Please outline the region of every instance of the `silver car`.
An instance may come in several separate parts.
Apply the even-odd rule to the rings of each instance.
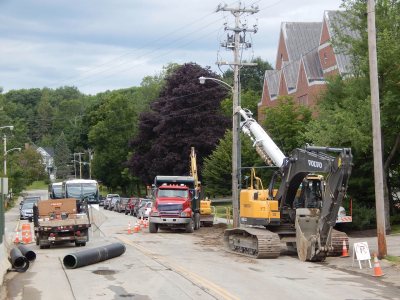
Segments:
[[[31,202],[27,202],[29,203],[24,203],[21,208],[20,213],[20,219],[23,220],[28,219],[31,223],[33,216],[33,206],[37,203]]]
[[[150,200],[149,202],[145,202],[145,204],[139,208],[138,214],[137,217],[139,218],[148,219],[149,216],[152,208],[152,204],[153,204]]]

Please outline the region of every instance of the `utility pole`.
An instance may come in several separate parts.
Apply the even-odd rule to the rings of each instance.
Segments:
[[[219,5],[216,10],[216,12],[223,11],[230,11],[235,18],[235,27],[225,27],[225,31],[233,31],[233,36],[228,34],[226,42],[221,44],[224,47],[233,51],[234,57],[234,61],[230,63],[222,62],[217,62],[218,65],[230,65],[234,71],[233,105],[232,141],[232,196],[233,218],[233,227],[240,227],[239,212],[239,186],[241,182],[240,178],[241,178],[240,170],[241,164],[240,141],[240,116],[237,112],[238,108],[240,105],[240,78],[239,74],[241,66],[253,66],[257,64],[245,63],[241,63],[240,56],[240,48],[247,48],[251,47],[251,43],[246,43],[245,36],[240,33],[247,32],[254,33],[258,31],[255,25],[252,30],[240,25],[240,16],[246,13],[251,14],[257,13],[260,10],[254,6],[248,9],[239,4],[237,8],[231,8],[226,5]]]
[[[89,159],[89,179],[92,179],[91,170],[92,153],[92,150],[90,149],[88,149]]]
[[[375,11],[375,0],[368,0],[367,8],[368,20],[368,38],[369,60],[370,78],[371,100],[372,119],[373,143],[374,169],[374,175],[376,207],[377,232],[378,248],[378,256],[381,258],[387,255],[386,235],[384,202],[383,179],[383,160],[381,140],[381,130],[380,113],[379,96],[378,73],[377,61],[376,38]]]
[[[85,153],[78,153],[79,157],[79,168],[80,174],[79,172],[80,178],[81,180],[82,178],[82,168],[81,155]]]

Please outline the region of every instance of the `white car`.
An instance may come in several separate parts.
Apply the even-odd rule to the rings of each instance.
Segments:
[[[146,204],[139,209],[137,217],[140,219],[140,218],[147,219],[149,217],[152,207],[153,202],[147,202]]]

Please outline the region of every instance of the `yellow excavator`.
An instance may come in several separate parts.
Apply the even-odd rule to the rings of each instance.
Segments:
[[[255,175],[253,171],[250,187],[240,192],[240,227],[225,230],[224,240],[228,250],[240,254],[257,258],[275,258],[279,256],[282,242],[297,250],[298,258],[303,261],[323,261],[327,256],[336,251],[337,247],[347,236],[343,233],[337,233],[332,229],[336,223],[339,210],[347,189],[352,163],[351,149],[310,146],[294,149],[289,156],[285,156],[264,130],[251,116],[251,112],[239,108],[238,111],[244,120],[241,125],[242,132],[250,136],[258,153],[267,164],[276,166],[277,170],[272,177],[268,189],[264,189],[261,182]],[[334,152],[336,156],[329,154]]]
[[[212,213],[211,202],[212,201],[207,198],[203,199],[203,194],[201,190],[201,183],[198,178],[197,163],[195,149],[194,147],[191,147],[190,160],[190,177],[191,175],[194,179],[195,183],[195,188],[200,198],[200,225],[204,227],[213,226],[214,218],[214,214]]]

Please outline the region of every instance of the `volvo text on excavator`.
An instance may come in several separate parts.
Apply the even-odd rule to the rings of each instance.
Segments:
[[[245,226],[226,230],[224,234],[225,243],[230,251],[258,258],[275,258],[279,256],[282,242],[297,249],[299,259],[303,261],[323,261],[330,252],[334,251],[334,246],[344,237],[335,235],[333,228],[336,222],[339,210],[346,192],[352,165],[352,156],[350,148],[337,148],[310,146],[295,149],[286,157],[264,130],[252,117],[252,113],[239,108],[238,111],[243,119],[241,126],[243,132],[250,136],[258,153],[266,163],[279,167],[272,177],[268,189],[250,186],[247,190],[242,190],[240,194],[240,223]],[[301,184],[307,181],[307,176],[314,185],[314,189],[311,184],[308,192],[314,192],[313,197],[299,194]],[[325,181],[311,179],[316,174],[324,175]],[[322,189],[317,186],[318,182],[326,186]],[[279,180],[279,187],[274,189]]]

